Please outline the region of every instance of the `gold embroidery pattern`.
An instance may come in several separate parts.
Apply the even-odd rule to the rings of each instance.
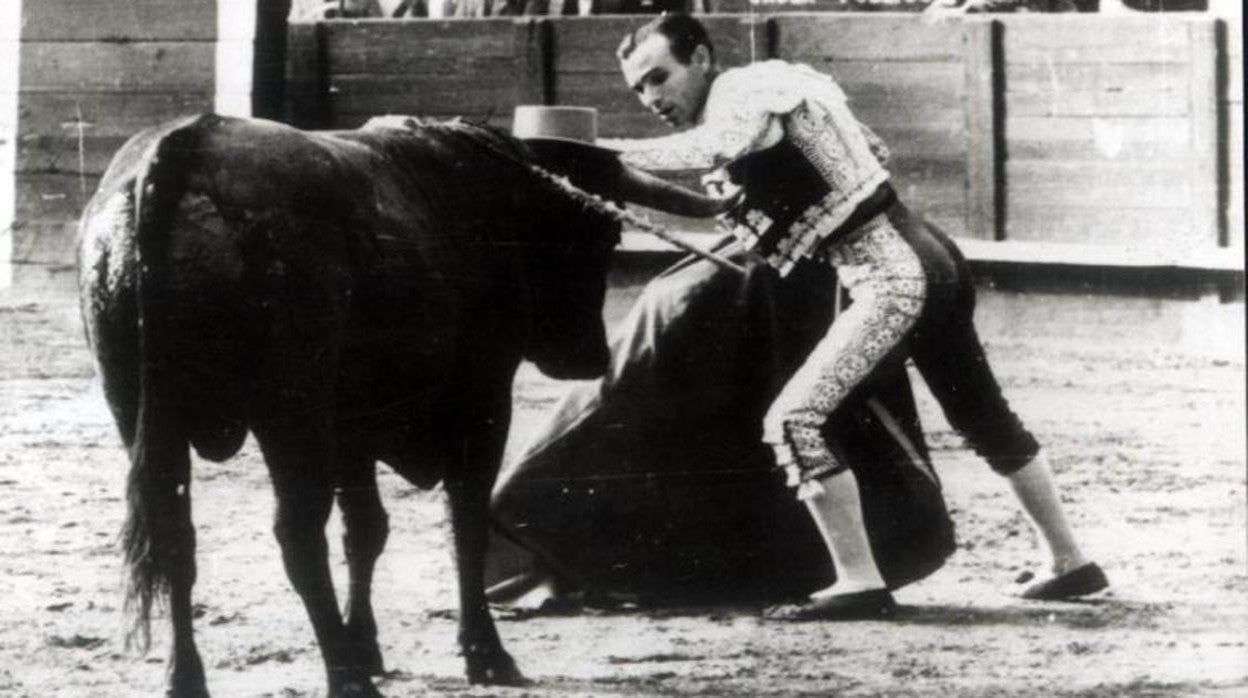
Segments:
[[[804,102],[785,119],[786,134],[822,176],[831,191],[818,202],[807,209],[792,226],[768,261],[785,276],[800,259],[811,256],[827,238],[847,220],[857,206],[890,177],[882,163],[887,157],[887,150],[875,135],[853,117],[844,103],[828,100],[828,104],[811,101]]]
[[[822,438],[821,429],[829,416],[906,335],[920,316],[926,294],[926,283],[919,257],[882,215],[869,222],[853,239],[835,245],[829,254],[855,302],[835,322],[770,408],[764,424],[765,441],[787,445],[800,472],[799,485],[816,480],[843,469]]]

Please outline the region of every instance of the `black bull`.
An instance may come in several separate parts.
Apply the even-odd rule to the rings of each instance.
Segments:
[[[257,438],[277,493],[276,531],[289,579],[305,604],[327,668],[330,696],[377,695],[368,677],[382,670],[369,594],[372,571],[389,529],[374,478],[379,459],[420,487],[444,482],[453,526],[461,606],[459,637],[471,683],[515,683],[523,680],[498,638],[482,589],[488,501],[507,434],[514,369],[526,358],[554,377],[589,377],[603,372],[608,358],[601,315],[607,267],[620,227],[532,167],[539,153],[494,130],[455,122],[431,123],[391,118],[348,132],[304,132],[277,124],[205,115],[139,133],[119,151],[84,214],[80,234],[80,286],[83,317],[107,399],[131,458],[123,545],[130,572],[127,605],[137,618],[133,636],[147,646],[151,605],[167,597],[173,628],[170,685],[172,695],[206,695],[203,669],[192,635],[191,591],[195,578],[189,446],[206,459],[223,460],[237,453],[248,430]],[[350,585],[345,611],[339,612],[328,566],[324,527],[335,498],[343,514]],[[567,174],[607,198],[647,199],[615,189],[623,177],[617,169]],[[563,154],[559,168],[579,161]]]

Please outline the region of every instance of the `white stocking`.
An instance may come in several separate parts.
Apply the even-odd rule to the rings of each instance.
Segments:
[[[867,536],[857,479],[851,470],[845,470],[818,481],[824,491],[814,493],[805,500],[809,511],[814,519],[832,558],[838,579],[831,587],[812,594],[812,598],[867,590],[884,588],[885,584],[878,570]]]

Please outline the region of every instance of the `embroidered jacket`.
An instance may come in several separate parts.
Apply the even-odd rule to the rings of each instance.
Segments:
[[[603,144],[621,151],[623,162],[646,170],[707,170],[725,165],[729,179],[746,190],[742,208],[725,218],[732,231],[749,249],[757,249],[784,276],[799,260],[817,253],[821,243],[838,231],[859,205],[871,197],[890,176],[884,165],[889,154],[885,145],[850,113],[845,95],[833,79],[806,66],[775,59],[723,71],[713,82],[697,123],[691,129],[668,136],[645,139],[603,139]],[[772,177],[787,178],[796,186],[777,186]],[[752,195],[758,188],[768,190],[762,198]],[[776,201],[777,192],[790,201]]]

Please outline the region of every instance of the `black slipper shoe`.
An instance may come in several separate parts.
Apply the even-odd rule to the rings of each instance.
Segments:
[[[810,601],[800,604],[789,604],[770,607],[764,610],[763,615],[764,620],[785,621],[820,621],[887,619],[893,615],[896,609],[896,604],[891,593],[884,588],[837,595],[817,601]]]
[[[1108,580],[1099,566],[1094,563],[1088,563],[1060,575],[1028,587],[1022,594],[1022,598],[1032,600],[1066,600],[1088,595],[1105,589],[1108,585]]]

